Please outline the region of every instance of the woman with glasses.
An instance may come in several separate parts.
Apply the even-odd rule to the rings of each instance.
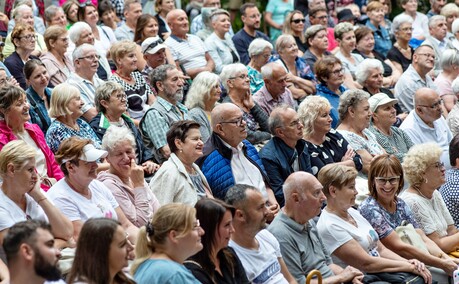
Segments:
[[[459,56],[457,53],[458,51],[454,49],[447,49],[442,53],[441,57],[440,64],[442,71],[435,79],[434,84],[436,90],[440,96],[447,111],[449,113],[456,103],[458,99],[452,88],[452,83],[459,75]]]
[[[409,259],[414,258],[418,259],[431,267],[429,269],[432,274],[432,278],[440,283],[448,283],[447,279],[457,267],[458,260],[452,259],[438,247],[438,245],[431,241],[420,228],[414,217],[413,213],[405,201],[398,196],[403,189],[404,185],[404,173],[399,159],[393,155],[382,155],[375,158],[371,163],[368,178],[370,195],[359,207],[360,214],[370,223],[378,235],[380,241],[387,247],[401,256]],[[398,226],[402,226],[404,221],[412,225],[420,236],[428,249],[428,251],[422,250],[408,243],[403,242],[395,230]]]
[[[390,60],[394,67],[401,73],[405,72],[408,67],[412,61],[412,56],[414,52],[413,48],[408,44],[412,36],[413,27],[412,29],[413,21],[411,17],[407,15],[400,15],[393,21],[392,28],[392,32],[395,36],[395,42],[392,47],[389,51],[387,55],[387,59]]]
[[[65,27],[55,25],[47,28],[47,29],[44,35],[45,41],[48,51],[41,56],[40,59],[45,65],[49,75],[50,87],[53,87],[65,82],[70,75],[74,70],[73,64],[70,58],[66,54],[69,43],[68,33]]]
[[[302,12],[298,10],[294,10],[286,16],[284,22],[282,31],[284,35],[288,34],[293,36],[299,50],[299,56],[302,56],[308,48],[305,38],[304,33],[305,17]]]
[[[240,63],[233,64],[230,64],[224,67],[220,75],[220,78],[223,86],[227,91],[227,95],[222,101],[232,103],[239,107],[243,113],[243,119],[247,124],[247,140],[254,145],[265,142],[271,138],[268,127],[268,115],[253,99],[250,89],[250,80],[248,76],[247,67]]]
[[[150,188],[158,199],[160,204],[163,205],[170,203],[185,203],[194,206],[198,200],[207,197],[212,198],[212,193],[205,177],[195,162],[199,158],[203,155],[203,150],[204,144],[201,139],[201,135],[199,130],[200,126],[198,123],[190,120],[183,120],[172,124],[166,136],[171,155],[169,159],[163,164],[150,182]]]
[[[261,67],[265,65],[269,60],[273,49],[273,45],[269,42],[265,40],[260,38],[255,38],[250,44],[248,50],[248,54],[250,58],[250,62],[247,65],[248,74],[250,82],[250,90],[253,95],[260,89],[264,86],[264,82],[263,78],[261,74]]]

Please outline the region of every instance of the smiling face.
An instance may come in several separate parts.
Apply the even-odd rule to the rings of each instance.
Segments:
[[[379,8],[381,9],[377,9],[367,12],[367,14],[371,22],[378,25],[384,20],[385,11],[384,13],[384,8]]]
[[[130,177],[132,168],[131,167],[131,161],[135,159],[135,150],[130,141],[128,140],[125,140],[117,142],[113,150],[108,151],[107,161],[109,162],[110,166],[110,172],[116,175],[124,178],[126,177]]]
[[[359,102],[355,107],[351,107],[351,111],[353,116],[352,121],[353,124],[356,130],[361,131],[369,126],[371,116],[371,112],[369,103],[367,99],[363,99],[365,100]]]
[[[217,16],[217,19],[212,22],[212,26],[214,30],[215,31],[220,34],[224,34],[230,30],[231,24],[229,16],[225,14],[221,14]]]
[[[21,97],[12,104],[6,111],[4,115],[7,123],[11,128],[15,129],[21,126],[26,122],[30,120],[30,117],[29,112],[30,106],[27,100],[25,93],[21,96]]]
[[[155,37],[158,35],[159,27],[157,21],[153,18],[151,18],[148,22],[144,28],[143,33],[143,38]]]
[[[234,229],[232,220],[233,220],[230,210],[227,210],[224,215],[221,221],[218,225],[215,236],[215,249],[216,251],[220,251],[222,249],[227,247],[232,234],[234,233]]]
[[[53,25],[57,25],[65,27],[67,24],[67,19],[64,12],[61,10],[57,10],[57,11],[53,17],[51,19],[49,26]]]
[[[399,179],[395,178],[400,176],[394,173],[391,169],[385,173],[381,174],[374,178],[374,185],[376,192],[378,201],[384,204],[388,204],[394,200],[397,193],[399,189]]]
[[[95,26],[99,20],[99,17],[98,12],[96,7],[89,5],[87,6],[86,6],[84,14],[84,21],[88,23],[91,26]]]
[[[124,57],[118,59],[117,66],[121,67],[131,72],[137,70],[137,56],[135,50],[130,52],[129,52],[123,56]]]
[[[191,161],[193,162],[203,155],[203,148],[204,144],[201,139],[201,134],[199,128],[190,128],[186,134],[186,138],[183,142],[179,139],[176,139],[175,141],[177,148],[183,150],[180,151],[180,155],[185,157],[187,161]]]
[[[395,102],[391,102],[386,104],[379,106],[376,110],[372,115],[374,124],[378,126],[379,125],[386,127],[389,127],[395,123],[397,118],[396,115]]]
[[[28,80],[26,80],[27,84],[30,85],[36,90],[44,89],[48,84],[49,82],[49,75],[45,67],[40,65],[38,65],[34,70]]]
[[[127,108],[127,103],[126,105],[127,99],[126,94],[122,91],[116,91],[111,94],[111,95],[108,101],[104,100],[101,101],[101,105],[109,112],[113,114],[117,117],[121,116],[121,114],[125,112]]]
[[[118,273],[125,267],[127,267],[129,258],[128,257],[129,253],[134,249],[132,245],[128,242],[125,230],[120,226],[118,226],[115,232],[110,246],[108,258],[109,262],[109,271],[114,274]]]
[[[80,35],[76,43],[76,46],[82,45],[84,43],[91,44],[89,45],[94,45],[95,39],[93,34],[92,31],[88,30],[83,30]]]
[[[294,33],[301,33],[304,31],[305,17],[300,13],[296,13],[292,16],[291,21],[291,28]]]
[[[184,10],[175,10],[171,13],[174,13],[169,22],[168,23],[171,29],[172,34],[173,34],[179,37],[185,37],[189,30],[189,27],[188,18]]]
[[[222,93],[222,90],[220,86],[220,82],[217,82],[215,86],[211,89],[209,97],[210,105],[214,105],[220,98]]]

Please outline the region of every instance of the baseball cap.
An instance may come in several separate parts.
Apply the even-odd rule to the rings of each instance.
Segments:
[[[164,49],[167,47],[167,46],[163,44],[163,40],[158,36],[154,37],[150,37],[144,40],[141,45],[141,50],[144,55],[146,53],[151,54],[156,54],[159,50]]]
[[[398,101],[399,100],[390,98],[387,94],[383,93],[377,93],[369,98],[368,101],[370,105],[370,108],[372,112],[375,112],[379,106],[394,102],[397,103]]]

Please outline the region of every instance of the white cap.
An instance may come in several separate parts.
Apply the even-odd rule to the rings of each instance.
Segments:
[[[141,50],[144,55],[146,53],[151,54],[156,54],[159,50],[164,49],[168,46],[164,45],[162,39],[158,36],[154,37],[150,37],[144,40],[141,45]]]

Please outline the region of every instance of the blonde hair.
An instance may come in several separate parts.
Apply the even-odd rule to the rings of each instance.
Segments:
[[[333,186],[338,189],[340,189],[351,182],[354,181],[357,176],[358,172],[355,168],[334,163],[333,164],[329,164],[322,167],[318,174],[318,178],[319,182],[323,185],[323,191],[327,198],[330,194],[329,190],[331,186]]]
[[[58,117],[72,114],[72,112],[68,109],[68,105],[71,100],[81,95],[77,87],[67,83],[63,83],[56,86],[53,90],[51,96],[49,113],[50,117],[56,118]]]
[[[131,274],[134,275],[139,266],[146,260],[150,258],[153,252],[159,247],[165,244],[170,231],[174,230],[178,232],[177,238],[183,237],[193,229],[196,216],[196,209],[186,204],[178,203],[171,203],[160,207],[153,217],[152,220],[140,228],[135,249],[136,258],[131,268]]]
[[[36,152],[34,148],[21,140],[14,140],[9,142],[4,146],[0,152],[0,175],[4,178],[7,171],[7,167],[9,163],[13,164],[15,168],[20,168],[29,160],[36,157]]]
[[[303,131],[303,135],[306,137],[310,136],[314,131],[314,123],[317,118],[321,112],[327,109],[331,109],[331,106],[328,100],[323,97],[317,96],[307,96],[300,105],[298,109],[298,113],[300,121],[302,122],[304,126]]]
[[[111,46],[110,50],[110,54],[112,58],[116,65],[117,65],[117,61],[122,58],[127,54],[136,50],[137,46],[137,44],[132,41],[128,40],[123,40],[115,43]]]
[[[406,178],[412,186],[417,186],[425,181],[426,179],[424,175],[427,168],[439,160],[443,151],[436,143],[423,143],[425,144],[414,145],[408,152],[405,156],[402,165],[404,173]]]

